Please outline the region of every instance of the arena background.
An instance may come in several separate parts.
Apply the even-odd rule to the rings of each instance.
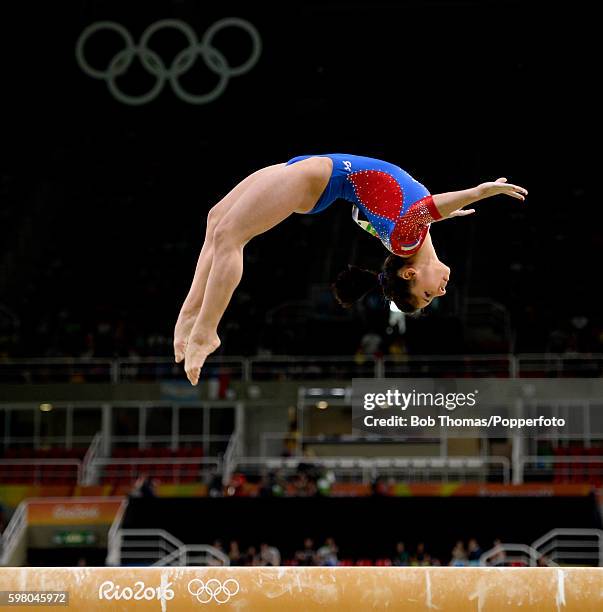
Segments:
[[[497,540],[528,545],[553,528],[592,529],[584,537],[595,549],[572,551],[567,563],[600,564],[599,486],[603,480],[603,447],[588,431],[572,440],[534,441],[521,452],[537,458],[520,474],[510,439],[394,444],[350,438],[348,405],[331,399],[356,376],[602,376],[603,327],[600,286],[601,210],[592,184],[598,108],[595,22],[586,5],[512,2],[388,2],[204,3],[182,0],[170,2],[121,2],[11,3],[2,8],[3,114],[0,221],[0,426],[3,458],[0,462],[1,530],[30,497],[60,497],[65,507],[86,495],[73,522],[53,514],[29,524],[27,540],[16,521],[4,541],[5,564],[138,564],[179,549],[159,544],[147,558],[135,544],[121,551],[107,526],[170,531],[181,543],[210,545],[196,562],[218,562],[214,551],[237,539],[243,552],[239,563],[258,563],[262,541],[280,549],[283,563],[304,563],[303,540],[312,537],[314,549],[333,536],[345,563],[396,563],[396,542],[406,541],[410,563],[449,563],[456,540],[478,539],[481,554]],[[173,328],[194,271],[209,208],[249,172],[300,154],[337,151],[379,157],[402,166],[435,193],[468,187],[501,176],[530,189],[526,204],[498,199],[478,204],[476,216],[433,227],[434,244],[453,271],[448,295],[417,319],[392,315],[375,294],[349,312],[336,306],[328,285],[348,262],[379,268],[383,246],[356,227],[343,201],[315,218],[295,215],[245,248],[245,274],[220,328],[222,348],[210,361],[199,387],[193,390],[171,358]],[[206,105],[187,104],[168,85],[150,103],[133,106],[116,101],[104,82],[86,75],[76,61],[75,46],[84,28],[97,21],[118,21],[138,40],[144,29],[162,18],[187,22],[200,37],[215,20],[234,16],[251,22],[261,36],[262,54],[248,73],[230,79],[221,97]],[[249,36],[228,28],[213,40],[233,66],[250,56]],[[92,65],[105,66],[121,48],[117,35],[97,32],[86,47]],[[124,516],[115,510],[105,522],[85,522],[86,505],[131,494]],[[156,81],[136,62],[117,82],[126,94],[139,95]],[[180,79],[189,92],[200,93],[213,88],[217,79],[200,61]],[[182,35],[164,30],[153,37],[153,47],[168,65],[182,46]],[[371,528],[342,522],[345,516],[382,517]]]

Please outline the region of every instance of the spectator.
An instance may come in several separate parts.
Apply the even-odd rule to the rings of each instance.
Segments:
[[[468,548],[467,546],[469,565],[479,565],[480,559],[482,554],[482,550],[475,538],[471,538],[468,543]]]
[[[333,538],[329,536],[326,540],[324,545],[318,549],[317,554],[317,564],[325,566],[338,566],[338,549]]]
[[[381,354],[380,348],[382,343],[382,339],[380,335],[374,331],[369,331],[362,336],[357,352],[357,355],[375,356],[380,356]]]
[[[412,560],[412,565],[427,566],[431,565],[431,558],[430,554],[425,551],[425,546],[423,542],[419,542],[417,545],[416,552]]]
[[[260,561],[260,565],[267,566],[280,566],[281,562],[281,555],[278,549],[274,546],[270,546],[265,542],[260,545],[260,553],[259,557]]]
[[[506,565],[506,556],[505,551],[501,548],[498,552],[494,553],[490,559],[489,564],[496,566],[502,566]],[[502,543],[501,539],[497,538],[493,542],[493,548],[502,547]]]
[[[543,555],[540,555],[537,560],[537,566],[540,567],[548,567],[550,566],[549,561],[547,557]]]
[[[156,497],[156,481],[146,474],[143,474],[138,477],[130,493],[130,497],[151,498]]]
[[[281,497],[285,495],[286,489],[286,484],[278,472],[274,471],[270,471],[262,480],[259,495],[261,497]]]
[[[222,541],[219,539],[215,539],[212,545],[212,546],[221,552],[224,553],[224,547]]]
[[[230,564],[233,566],[241,565],[241,554],[238,541],[232,540],[229,545],[229,549],[228,556],[230,560]]]
[[[217,539],[213,542],[212,546],[220,552],[220,553],[225,554],[225,553],[222,541],[218,539]],[[211,557],[208,562],[208,565],[216,566],[217,565],[222,565],[222,563],[219,559],[215,557]]]
[[[405,543],[400,541],[396,546],[396,553],[391,563],[395,566],[406,566],[410,565],[410,557],[409,553],[405,550]]]
[[[387,496],[389,493],[389,488],[387,483],[383,476],[378,476],[372,481],[371,485],[372,495],[375,496]]]
[[[318,475],[316,481],[317,495],[329,496],[331,492],[331,488],[336,479],[334,472],[330,471],[325,471]]]
[[[208,486],[208,496],[214,498],[223,496],[223,490],[222,475],[218,472],[216,472],[211,475]]]
[[[231,478],[226,490],[227,496],[245,496],[247,492],[247,478],[244,474],[240,473],[234,473]]]
[[[311,479],[309,475],[305,472],[300,472],[294,476],[292,480],[292,484],[294,491],[293,495],[300,497],[311,497],[317,495],[317,489],[315,481]]]
[[[306,538],[304,541],[304,548],[301,550],[296,552],[295,557],[299,565],[306,566],[312,566],[316,565],[317,557],[316,552],[314,549],[314,541],[310,538]]]
[[[248,548],[244,558],[244,566],[255,566],[260,565],[260,560],[257,551],[257,549],[253,546],[248,547]]]
[[[451,559],[449,565],[452,566],[464,566],[468,565],[468,559],[466,550],[463,542],[460,540],[456,542],[456,543],[451,553]]]

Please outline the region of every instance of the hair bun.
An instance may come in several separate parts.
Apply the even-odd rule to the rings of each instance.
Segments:
[[[378,286],[382,281],[377,273],[359,267],[354,265],[348,265],[346,270],[343,270],[332,285],[333,292],[338,302],[345,307],[350,307],[370,291]]]

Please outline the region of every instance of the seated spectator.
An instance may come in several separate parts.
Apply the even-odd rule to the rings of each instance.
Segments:
[[[475,538],[471,538],[468,542],[468,555],[469,565],[479,565],[481,556],[482,554],[482,550]]]
[[[224,553],[224,547],[222,541],[218,539],[217,539],[213,542],[212,546],[221,552]]]
[[[248,566],[256,566],[260,565],[260,560],[255,547],[249,546],[246,553],[243,559],[243,565]]]
[[[278,549],[274,546],[270,546],[266,543],[262,543],[260,546],[259,564],[265,566],[272,566],[276,567],[281,565],[281,555]]]
[[[371,490],[373,496],[387,496],[389,493],[389,488],[387,483],[383,476],[378,476],[371,482]]]
[[[211,474],[208,485],[208,496],[214,498],[223,496],[223,490],[222,475],[217,471]]]
[[[417,566],[427,566],[431,565],[431,555],[425,551],[425,546],[423,542],[418,542],[415,554],[412,558],[412,565]]]
[[[229,549],[228,556],[229,557],[231,566],[237,566],[241,564],[241,554],[238,541],[232,540],[229,545]]]
[[[456,543],[451,553],[451,559],[449,565],[452,566],[464,566],[468,565],[468,559],[464,544],[460,539]]]
[[[550,565],[549,561],[547,557],[543,555],[540,555],[537,560],[537,567],[549,567]]]
[[[303,497],[314,497],[317,493],[316,483],[310,478],[308,474],[304,472],[300,472],[293,477],[292,482],[294,496]]]
[[[226,492],[227,496],[245,496],[246,490],[247,479],[245,475],[241,473],[234,473],[231,478],[226,488]]]
[[[295,558],[300,566],[312,566],[316,565],[317,558],[316,552],[314,549],[314,541],[310,538],[306,538],[304,541],[304,547],[302,550],[295,552]]]
[[[281,497],[285,495],[286,487],[286,482],[283,480],[281,475],[276,471],[270,471],[267,475],[262,478],[259,494],[260,497]]]
[[[329,536],[326,540],[324,545],[318,549],[317,554],[317,564],[324,566],[338,566],[338,549],[333,538]]]
[[[220,552],[224,554],[226,554],[225,553],[222,541],[218,539],[217,539],[213,542],[212,546]],[[218,558],[214,557],[210,557],[208,563],[208,565],[214,566],[218,566],[222,565],[222,563]]]
[[[316,481],[317,495],[325,496],[329,496],[331,492],[331,488],[333,484],[336,480],[334,472],[330,471],[324,471],[318,475]]]
[[[396,546],[396,553],[391,563],[395,566],[410,566],[410,554],[406,551],[404,542],[398,542]]]
[[[362,337],[356,352],[357,355],[372,356],[378,357],[382,355],[381,349],[382,339],[380,335],[374,331],[367,331]]]
[[[490,565],[499,566],[506,566],[506,555],[505,551],[501,548],[499,552],[493,554],[489,562]],[[496,538],[493,542],[493,548],[502,547],[502,542],[500,538]]]

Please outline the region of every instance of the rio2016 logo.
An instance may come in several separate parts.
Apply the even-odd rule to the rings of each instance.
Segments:
[[[154,587],[147,587],[144,582],[140,581],[135,582],[133,587],[127,586],[122,588],[111,581],[105,581],[99,586],[98,596],[100,600],[123,600],[128,601],[133,600],[138,601],[145,600],[150,601],[154,600],[167,601],[174,599],[174,591],[170,588],[173,583],[168,583],[164,586]]]

